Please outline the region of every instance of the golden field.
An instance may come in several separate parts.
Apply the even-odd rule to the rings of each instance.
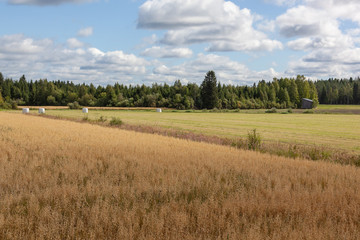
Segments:
[[[141,125],[153,127],[158,127],[180,131],[234,139],[235,138],[245,138],[251,129],[257,129],[265,142],[274,144],[278,143],[296,145],[314,146],[330,148],[336,151],[344,151],[348,153],[360,154],[360,114],[304,114],[300,113],[286,114],[265,114],[265,110],[259,110],[248,112],[207,112],[197,111],[191,112],[166,110],[159,114],[155,110],[151,111],[129,110],[130,111],[119,110],[94,110],[90,109],[88,114],[84,115],[81,110],[52,110],[50,109],[46,111],[46,115],[55,116],[63,118],[82,120],[85,116],[89,119],[95,121],[102,117],[106,118],[109,120],[114,117],[119,118],[128,124],[135,125]],[[37,114],[37,111],[30,112]]]
[[[289,159],[222,146],[194,142],[172,138],[62,120],[56,120],[0,111],[0,239],[360,239],[360,169],[356,167],[295,159]]]

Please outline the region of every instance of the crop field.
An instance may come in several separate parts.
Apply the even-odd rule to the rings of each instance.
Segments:
[[[80,110],[49,110],[45,113],[49,115],[75,119],[81,119],[85,117],[96,120],[102,117],[109,120],[113,117],[119,118],[126,123],[131,124],[140,124],[192,132],[229,138],[246,137],[249,131],[256,129],[261,135],[264,141],[296,144],[324,146],[330,148],[339,149],[357,154],[360,153],[360,115],[354,114],[305,114],[301,113],[283,114],[278,113],[274,114],[265,114],[263,109],[250,112],[204,112],[198,111],[194,112],[178,111],[174,111],[169,110],[162,113],[157,113],[153,110],[146,111],[122,110],[90,110],[88,114],[84,115]]]
[[[285,158],[227,147],[123,130],[84,123],[44,118],[0,111],[0,239],[360,239],[360,167]]]
[[[360,105],[319,105],[315,111],[319,113],[324,113],[341,114],[360,114]]]

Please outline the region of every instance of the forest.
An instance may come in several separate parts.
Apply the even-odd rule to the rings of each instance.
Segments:
[[[299,75],[295,78],[275,78],[270,82],[263,80],[250,86],[242,86],[226,85],[217,80],[214,72],[209,70],[200,86],[195,83],[182,84],[180,80],[175,81],[173,85],[155,83],[151,86],[141,85],[125,85],[120,83],[104,86],[91,84],[77,84],[67,81],[50,81],[43,79],[27,81],[25,75],[21,76],[19,80],[14,80],[10,78],[5,78],[0,72],[0,108],[15,108],[19,105],[42,106],[68,106],[75,108],[80,106],[137,107],[158,107],[182,109],[202,109],[206,108],[229,109],[296,108],[301,107],[301,98],[313,99],[315,108],[318,103],[325,104],[360,104],[359,79],[334,79],[314,81],[308,80],[303,76]]]

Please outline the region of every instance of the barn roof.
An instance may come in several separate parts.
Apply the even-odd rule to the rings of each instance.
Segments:
[[[313,102],[313,100],[305,98],[303,98],[303,100],[311,102]]]

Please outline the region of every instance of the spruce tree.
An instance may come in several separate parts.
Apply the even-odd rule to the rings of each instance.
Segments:
[[[213,71],[209,71],[206,75],[204,80],[201,85],[201,92],[202,108],[211,109],[215,108],[218,100],[217,80],[216,79],[215,72]]]

